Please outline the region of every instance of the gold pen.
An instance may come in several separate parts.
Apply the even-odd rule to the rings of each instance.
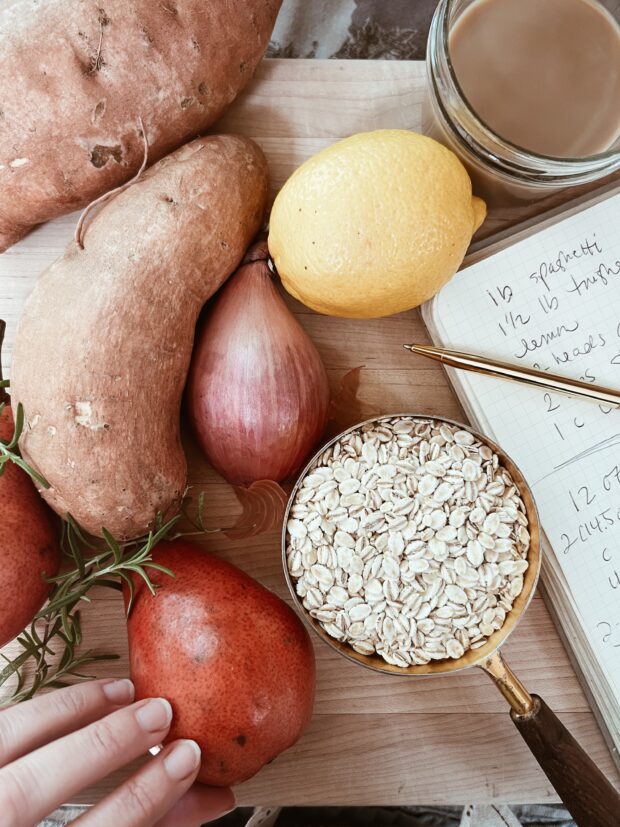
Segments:
[[[547,390],[585,398],[614,407],[620,406],[620,390],[596,385],[523,366],[519,366],[478,355],[434,347],[429,345],[405,344],[404,347],[414,353],[434,359],[449,367],[467,370],[519,382]]]

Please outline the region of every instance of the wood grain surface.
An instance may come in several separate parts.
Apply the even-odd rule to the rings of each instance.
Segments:
[[[318,641],[318,692],[315,715],[310,730],[300,743],[237,790],[239,804],[386,804],[556,801],[557,796],[510,721],[507,705],[486,676],[475,670],[452,676],[410,679],[377,675],[347,662]],[[253,136],[264,147],[270,164],[274,193],[300,162],[337,138],[362,130],[384,127],[419,128],[425,86],[423,65],[411,62],[305,61],[265,60],[253,84],[217,127]],[[335,392],[344,373],[362,364],[360,396],[368,413],[417,412],[464,419],[440,366],[402,350],[404,341],[429,341],[417,310],[386,319],[361,321],[318,316],[287,297],[287,302],[320,349]],[[541,598],[537,596],[503,652],[527,688],[541,694],[617,786],[620,782],[603,740]],[[22,302],[43,269],[58,256],[74,232],[75,216],[68,216],[40,228],[0,257],[0,315],[9,322],[3,364],[10,376],[11,345]],[[207,536],[202,545],[230,560],[285,598],[287,594],[280,564],[280,534],[274,532],[247,540],[230,540],[218,533]],[[87,645],[121,653],[121,660],[95,670],[102,675],[127,675],[126,640],[121,601],[104,592],[83,612]],[[242,511],[234,493],[202,460],[190,434],[185,433],[192,485],[207,492],[207,523],[213,528],[230,526]],[[81,800],[93,802],[118,781],[117,774],[83,795]]]

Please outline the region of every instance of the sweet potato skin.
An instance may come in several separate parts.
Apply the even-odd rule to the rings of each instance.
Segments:
[[[23,455],[52,486],[41,494],[60,516],[70,513],[85,530],[99,535],[103,526],[120,540],[140,536],[150,527],[157,512],[170,515],[178,504],[186,485],[186,465],[179,434],[180,403],[191,356],[196,320],[203,304],[235,269],[263,220],[268,188],[267,164],[261,149],[250,140],[239,136],[213,136],[195,140],[153,166],[141,179],[107,203],[85,229],[83,250],[74,243],[40,278],[25,306],[14,344],[11,383],[13,407],[22,402],[27,419],[20,445]]]
[[[4,0],[0,5],[0,253],[39,223],[82,206],[132,177],[141,165],[144,143],[139,120],[144,124],[151,163],[205,130],[248,82],[266,47],[282,0],[83,0]]]

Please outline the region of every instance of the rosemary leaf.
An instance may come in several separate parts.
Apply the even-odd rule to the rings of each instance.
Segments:
[[[149,546],[149,551],[161,541],[165,539],[172,529],[179,521],[183,516],[181,514],[177,514],[161,526],[158,530],[151,538]]]
[[[32,478],[34,482],[39,484],[43,489],[49,489],[50,485],[45,478],[36,471],[24,460],[18,454],[9,453],[8,456],[11,461],[19,467]],[[3,445],[0,445],[0,451],[9,450],[9,449],[3,449]]]
[[[103,527],[102,533],[105,540],[113,555],[114,563],[118,565],[122,558],[122,554],[121,547],[108,531]]]
[[[197,521],[199,528],[203,531],[207,531],[204,523],[205,503],[206,492],[204,490],[199,493],[198,501],[197,514]]]
[[[0,672],[0,687],[32,657],[33,653],[31,649],[27,647],[24,647],[24,651],[14,659],[8,661],[7,665]]]
[[[127,601],[126,612],[127,617],[129,617],[134,602],[135,596],[135,585],[133,580],[130,575],[125,572],[120,572],[119,575],[122,580],[126,584],[129,594]]]
[[[33,469],[18,453],[17,448],[19,439],[23,430],[24,420],[24,412],[23,407],[20,402],[17,407],[13,434],[11,439],[7,442],[0,439],[0,474],[2,474],[6,463],[10,461],[22,468],[34,481],[44,489],[48,489],[50,486],[43,476]],[[0,406],[0,416],[6,405],[7,404],[3,402]],[[0,387],[6,386],[4,382],[0,382]]]
[[[154,569],[163,573],[173,578],[177,575],[170,569],[160,564],[153,562],[144,562],[144,568]]]
[[[90,550],[97,550],[98,547],[94,541],[88,539],[83,533],[80,527],[71,514],[67,514],[66,519],[71,528],[73,533],[77,538],[80,544]]]
[[[63,538],[64,542],[63,549],[74,561],[77,567],[78,573],[81,578],[85,576],[85,564],[83,556],[80,549],[79,544],[76,540],[76,535],[74,531],[69,531],[67,527],[70,524],[63,522]]]
[[[155,595],[156,589],[152,582],[150,580],[147,574],[144,569],[139,566],[127,566],[132,571],[133,571],[143,579],[147,587],[153,596]]]
[[[11,452],[17,445],[23,431],[24,419],[24,412],[22,404],[18,403],[15,417],[14,432],[10,441],[6,445],[6,449]]]

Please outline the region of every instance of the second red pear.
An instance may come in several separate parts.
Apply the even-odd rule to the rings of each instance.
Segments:
[[[135,577],[136,597],[128,621],[130,672],[136,687],[137,698],[166,697],[172,704],[174,715],[168,740],[186,737],[197,741],[203,753],[198,780],[214,786],[231,786],[249,778],[299,739],[311,719],[315,689],[315,664],[313,648],[304,625],[292,609],[277,596],[236,567],[208,553],[192,543],[181,539],[159,545],[154,552],[154,561],[173,570],[175,577],[152,569],[149,575],[158,588],[154,597],[140,578]]]

